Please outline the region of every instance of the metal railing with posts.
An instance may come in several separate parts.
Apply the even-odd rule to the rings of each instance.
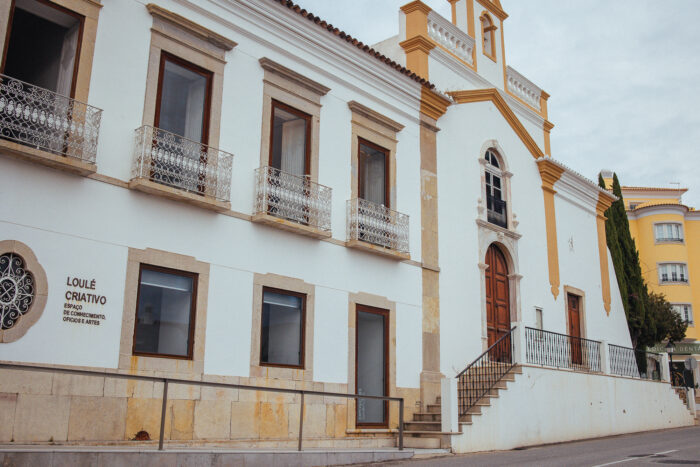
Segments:
[[[213,198],[222,201],[229,201],[230,197],[233,155],[223,151],[152,126],[145,125],[136,129],[132,175],[132,179],[141,178],[185,191]]]
[[[254,213],[267,214],[325,231],[331,231],[331,210],[332,188],[311,181],[309,176],[296,176],[273,167],[265,166],[255,170],[256,187]]]
[[[102,110],[81,102],[20,80],[0,74],[0,137],[12,141],[56,154],[71,157],[91,164],[95,163]]]
[[[516,327],[502,336],[483,353],[461,372],[456,377],[458,381],[457,386],[459,415],[463,415],[481,399],[512,369],[515,364],[513,356],[514,351],[512,334]]]
[[[487,220],[491,223],[499,226],[507,229],[507,205],[506,201],[496,198],[492,196],[488,195],[487,198]]]
[[[399,397],[363,395],[309,390],[280,388],[190,380],[165,377],[161,377],[125,374],[112,372],[63,368],[55,368],[38,365],[0,363],[0,369],[38,371],[100,377],[154,382],[163,383],[161,415],[159,437],[158,450],[164,450],[164,437],[169,385],[177,384],[195,386],[258,391],[300,395],[299,432],[297,450],[302,451],[304,412],[304,396],[311,396],[335,397],[349,399],[372,399],[399,402],[398,450],[403,450],[404,446],[403,440],[404,430],[404,399]]]
[[[601,342],[539,329],[525,327],[526,347],[526,361],[531,364],[560,368],[563,368],[586,372],[601,372],[601,365],[600,350]]]
[[[610,363],[610,372],[615,375],[655,380],[660,381],[661,377],[660,367],[661,361],[661,356],[657,353],[641,351],[626,347],[608,344]]]
[[[348,240],[359,240],[394,250],[401,253],[409,253],[409,215],[392,210],[385,206],[362,199],[356,198],[347,201],[347,224]]]

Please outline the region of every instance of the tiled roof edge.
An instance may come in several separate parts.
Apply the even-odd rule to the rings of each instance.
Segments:
[[[422,85],[426,86],[431,90],[435,88],[434,84],[384,55],[350,35],[328,23],[317,16],[296,4],[290,0],[270,0],[280,4],[297,13],[338,37],[355,46],[359,49],[373,56],[399,72]]]

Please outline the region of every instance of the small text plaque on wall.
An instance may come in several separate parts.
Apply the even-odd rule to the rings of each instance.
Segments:
[[[64,295],[65,301],[63,307],[63,321],[69,323],[92,326],[98,326],[107,318],[102,312],[104,307],[107,303],[107,297],[96,292],[97,284],[96,279],[84,279],[76,277],[67,276],[66,283],[67,288]]]

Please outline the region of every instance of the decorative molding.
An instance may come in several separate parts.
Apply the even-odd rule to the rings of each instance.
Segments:
[[[237,43],[196,23],[180,15],[170,11],[152,3],[145,5],[150,14],[187,31],[197,37],[225,51],[231,51],[237,44]]]
[[[362,116],[377,124],[382,126],[396,133],[400,132],[405,127],[403,125],[353,100],[353,101],[348,102],[348,106],[352,112]]]
[[[500,112],[521,140],[526,147],[535,158],[543,158],[544,154],[532,137],[522,124],[496,88],[489,89],[456,91],[448,93],[458,104],[463,104],[477,102],[482,102],[491,101]]]
[[[512,230],[506,229],[502,227],[496,225],[482,219],[476,219],[476,224],[481,227],[491,230],[499,234],[506,236],[515,240],[522,238],[522,234]]]
[[[559,270],[558,248],[556,224],[556,218],[554,198],[555,191],[554,185],[564,172],[563,168],[555,164],[548,158],[538,161],[537,165],[542,180],[542,184],[546,227],[547,249],[549,276],[551,291],[556,301],[558,296],[560,283]]]
[[[599,192],[599,198],[596,207],[596,220],[598,241],[599,259],[600,263],[602,296],[605,310],[609,317],[611,309],[611,297],[610,280],[608,260],[608,251],[607,244],[604,212],[610,207],[613,201]]]
[[[423,85],[421,95],[421,107],[420,112],[437,121],[441,117],[446,113],[448,107],[451,105],[452,101],[435,91],[429,89]]]
[[[330,88],[308,78],[266,57],[263,57],[259,59],[260,66],[265,70],[278,75],[291,82],[311,91],[320,96],[326,95],[330,90]]]
[[[415,11],[419,11],[427,15],[433,10],[430,7],[419,0],[415,0],[399,8],[403,11],[403,12],[407,14]]]
[[[46,273],[29,246],[18,240],[1,240],[0,245],[0,293],[2,297],[0,304],[0,343],[10,343],[19,340],[42,316],[48,298],[48,285]]]
[[[542,110],[541,106],[542,90],[536,85],[513,68],[510,66],[506,66],[506,75],[507,91],[523,101],[528,105],[534,108],[541,114]]]
[[[500,1],[497,5],[498,0],[475,0],[490,12],[500,19],[502,21],[506,19],[509,15],[500,7]]]

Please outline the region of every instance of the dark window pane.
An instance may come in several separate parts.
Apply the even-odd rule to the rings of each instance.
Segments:
[[[359,147],[359,168],[360,172],[359,177],[359,198],[373,202],[377,204],[388,205],[386,197],[386,179],[387,175],[386,170],[387,155],[385,151],[380,150],[360,142]]]
[[[206,143],[203,139],[204,133],[205,110],[208,91],[208,77],[166,58],[163,69],[162,84],[159,106],[159,121],[155,124],[159,128],[195,141]]]
[[[303,301],[301,297],[265,290],[263,296],[261,347],[261,363],[298,366],[302,365],[302,329],[303,323],[302,314]]]
[[[192,296],[194,284],[192,276],[181,275],[142,268],[139,289],[139,295],[134,342],[134,353],[158,354],[185,357],[189,356]]]
[[[294,175],[303,176],[308,174],[306,164],[308,118],[273,105],[273,118],[271,159],[270,164],[273,167]]]
[[[385,316],[381,314],[365,312],[357,310],[357,393],[364,395],[384,396],[386,386],[385,375]],[[359,399],[357,404],[357,418],[359,423],[385,423],[385,404],[384,400],[368,399]]]
[[[70,97],[81,26],[79,18],[47,4],[33,0],[16,0],[7,53],[4,74]]]

